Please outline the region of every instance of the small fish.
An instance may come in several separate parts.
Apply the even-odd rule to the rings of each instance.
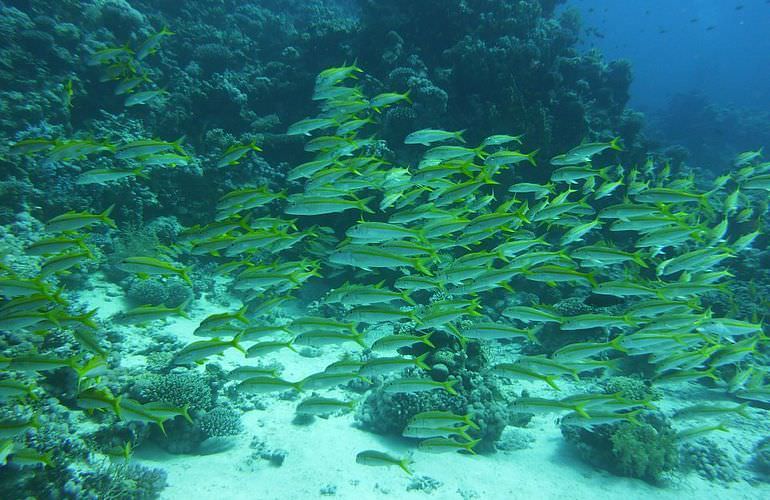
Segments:
[[[258,147],[253,140],[250,144],[236,144],[232,145],[226,150],[218,161],[216,165],[217,168],[222,168],[224,167],[238,164],[245,155],[251,151],[261,152],[262,148]]]
[[[431,438],[421,441],[418,446],[418,449],[425,452],[434,453],[438,453],[464,451],[474,455],[476,454],[473,448],[481,441],[481,439],[477,439],[465,442],[460,442],[450,438],[437,437],[435,438]]]
[[[383,109],[401,101],[405,101],[411,104],[412,102],[409,96],[411,89],[406,92],[401,94],[392,92],[379,94],[375,96],[370,100],[369,104],[375,111],[379,112]]]
[[[164,426],[164,422],[170,418],[161,412],[154,412],[150,407],[130,398],[120,398],[118,401],[120,411],[118,415],[122,421],[137,421],[157,424],[165,436],[166,432]]]
[[[599,425],[611,424],[619,422],[629,422],[635,425],[642,425],[636,417],[644,409],[639,409],[628,412],[621,413],[617,412],[598,412],[596,411],[590,412],[588,418],[577,412],[570,413],[561,418],[561,425],[571,425],[586,428],[590,428]]]
[[[358,401],[343,401],[333,398],[315,397],[311,397],[304,400],[297,405],[296,412],[303,415],[326,415],[339,412],[347,412],[352,411],[355,407]]]
[[[149,157],[153,155],[170,152],[174,150],[181,155],[186,155],[181,146],[182,137],[176,141],[172,142],[151,139],[149,140],[135,140],[124,144],[117,147],[115,153],[115,158],[125,160]]]
[[[57,144],[55,140],[44,138],[29,138],[17,142],[11,145],[10,148],[9,153],[13,155],[31,155],[48,151],[54,148]]]
[[[280,391],[293,390],[299,392],[303,391],[302,382],[295,383],[277,377],[261,376],[247,378],[237,385],[237,390],[241,392],[258,394],[262,394]]]
[[[164,26],[161,30],[149,36],[138,48],[134,57],[140,61],[148,56],[157,52],[158,48],[164,37],[170,36],[176,34]]]
[[[36,416],[29,418],[13,418],[0,420],[0,439],[12,439],[30,429],[38,429],[40,426]]]
[[[40,269],[39,277],[46,278],[53,274],[63,273],[71,268],[82,264],[89,260],[93,260],[94,256],[87,247],[85,251],[64,253],[50,257],[43,262]]]
[[[356,209],[368,213],[375,213],[367,205],[373,198],[356,199],[352,200],[346,199],[331,199],[322,197],[306,196],[301,196],[291,200],[290,204],[284,209],[284,213],[292,215],[321,215],[341,212],[352,209]]]
[[[584,143],[563,154],[555,156],[551,159],[551,164],[559,166],[564,165],[575,165],[583,163],[589,163],[593,156],[607,149],[612,149],[618,151],[623,151],[619,144],[620,137],[616,137],[609,142]]]
[[[131,177],[141,177],[149,180],[149,176],[143,172],[143,167],[131,169],[112,168],[108,169],[94,169],[86,171],[78,175],[75,182],[79,185],[99,184],[103,184]]]
[[[230,340],[224,340],[217,338],[194,342],[186,346],[175,355],[173,359],[174,364],[187,364],[193,362],[199,362],[213,355],[219,355],[229,348],[234,348],[245,354],[247,351],[239,344],[240,338],[237,336]]]
[[[176,275],[183,279],[188,284],[192,287],[192,282],[188,274],[189,268],[176,267],[171,263],[151,257],[138,256],[136,257],[127,257],[122,260],[117,267],[125,272],[135,273],[141,278],[146,278],[152,275],[158,275],[162,276],[169,275]]]
[[[334,127],[339,125],[339,123],[336,119],[330,118],[306,118],[290,125],[286,133],[288,135],[301,135],[310,136],[313,131]]]
[[[397,350],[401,348],[411,346],[418,343],[421,343],[431,348],[436,348],[430,341],[431,333],[420,336],[405,334],[397,334],[384,336],[376,340],[371,346],[372,351],[384,351]]]
[[[128,107],[145,104],[162,96],[169,95],[169,92],[164,89],[159,89],[155,90],[150,90],[133,93],[127,96],[124,102],[124,106]]]
[[[118,228],[115,223],[109,216],[114,206],[113,204],[100,214],[95,214],[88,212],[77,212],[71,211],[53,218],[46,223],[45,230],[53,233],[60,232],[73,231],[91,226],[95,224],[103,223],[114,229]]]
[[[370,359],[360,368],[359,373],[364,376],[377,375],[385,374],[396,371],[400,371],[406,368],[416,367],[429,372],[430,368],[424,361],[429,353],[424,354],[415,358],[397,357],[383,357]]]
[[[484,147],[493,146],[497,146],[510,143],[511,142],[515,142],[522,145],[522,141],[524,134],[514,136],[502,134],[487,136],[482,142],[481,146]]]
[[[228,372],[227,376],[228,380],[242,381],[250,378],[263,376],[275,378],[279,376],[279,368],[268,368],[256,366],[240,366]]]
[[[750,415],[747,413],[748,403],[744,403],[733,406],[713,405],[708,404],[698,405],[694,405],[682,408],[673,413],[675,418],[683,419],[694,418],[718,416],[725,416],[733,413],[741,416],[745,418],[750,418]]]
[[[115,397],[109,389],[92,387],[78,393],[75,400],[78,407],[88,410],[99,410],[106,409],[113,410],[116,416],[120,416],[120,396]]]
[[[388,382],[384,384],[382,390],[386,393],[421,392],[439,389],[443,389],[452,395],[458,396],[458,394],[454,387],[459,380],[449,380],[442,382],[438,382],[430,379],[420,378],[400,378]]]
[[[726,432],[730,432],[730,431],[723,422],[716,425],[698,427],[685,429],[677,432],[676,437],[678,442],[685,442],[696,439],[715,431]]]
[[[368,450],[360,452],[356,456],[356,463],[369,466],[398,466],[411,477],[413,474],[409,467],[411,462],[410,459],[406,458],[401,459],[393,457],[386,453],[374,450]]]
[[[513,379],[536,380],[545,382],[555,390],[560,390],[552,376],[539,373],[523,365],[512,363],[502,363],[492,367],[492,373],[504,377]]]
[[[476,430],[480,430],[479,425],[473,422],[471,414],[462,415],[458,415],[448,411],[427,411],[416,414],[410,419],[409,424],[423,427],[430,426],[434,427],[459,426],[467,425]]]
[[[42,464],[43,466],[53,467],[53,451],[42,453],[32,448],[23,448],[21,449],[14,449],[12,453],[8,456],[8,462],[20,466],[33,466]]]
[[[456,140],[462,143],[466,143],[462,136],[465,130],[455,131],[453,132],[435,129],[422,129],[411,133],[405,138],[404,143],[407,144],[420,144],[428,146],[435,142],[442,142],[452,140]]]
[[[129,324],[134,324],[143,325],[149,322],[167,318],[168,316],[177,315],[189,320],[189,317],[183,309],[188,305],[185,303],[177,307],[171,308],[161,305],[157,306],[147,305],[140,306],[118,314],[114,317],[117,321]]]
[[[531,330],[515,328],[513,326],[501,323],[485,322],[475,323],[466,328],[461,331],[461,335],[466,338],[485,340],[524,338],[532,342],[536,341],[535,333]]]
[[[34,392],[36,386],[28,384],[12,379],[4,379],[0,381],[0,401],[6,401],[10,399],[23,398],[28,397],[32,399],[38,399]]]

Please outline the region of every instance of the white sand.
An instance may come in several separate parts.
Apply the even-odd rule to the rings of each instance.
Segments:
[[[167,470],[169,483],[161,498],[170,500],[213,499],[287,500],[315,498],[366,499],[411,499],[415,498],[504,500],[527,499],[539,500],[602,499],[645,500],[652,499],[770,499],[770,484],[751,485],[745,481],[723,485],[701,479],[696,474],[674,475],[664,487],[653,486],[640,480],[618,477],[594,468],[578,459],[562,437],[554,417],[536,417],[523,432],[535,439],[528,449],[477,456],[456,454],[431,454],[417,451],[413,441],[377,435],[354,427],[353,414],[317,419],[309,425],[293,425],[295,401],[286,401],[267,395],[267,409],[247,412],[242,417],[245,430],[234,448],[218,454],[202,456],[169,454],[151,444],[141,445],[134,459],[143,464]],[[321,357],[309,359],[287,351],[269,355],[286,366],[283,377],[294,381],[322,369],[342,353],[325,349]],[[396,467],[368,467],[355,463],[356,453],[373,448],[400,457],[412,454],[414,479]],[[185,342],[201,339],[192,335],[193,328],[208,314],[224,311],[222,307],[197,300],[190,320],[181,319],[170,321],[162,328],[165,333],[172,332]],[[287,451],[283,466],[277,467],[262,459],[251,459],[250,443],[255,436],[272,448]],[[767,424],[759,433],[750,421],[733,428],[729,437],[720,439],[744,444],[743,449],[750,450],[750,444],[768,434]],[[100,317],[106,317],[126,306],[120,298],[99,297],[99,292],[115,291],[112,286],[102,285],[91,297],[93,304],[100,307]],[[254,362],[232,350],[216,360],[227,369]],[[433,492],[406,489],[415,479],[425,476],[441,483]],[[140,365],[142,356],[125,359],[124,365]],[[336,492],[328,497],[321,494],[321,489],[333,487]],[[361,397],[356,394],[337,392],[336,396]],[[144,337],[140,343],[147,345],[152,339]]]

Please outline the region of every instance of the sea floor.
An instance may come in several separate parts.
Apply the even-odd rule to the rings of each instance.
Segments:
[[[563,439],[555,416],[535,416],[526,428],[507,427],[504,437],[511,435],[523,447],[490,455],[432,454],[416,450],[413,441],[378,435],[356,427],[353,413],[325,418],[316,418],[309,424],[295,424],[296,401],[281,399],[277,394],[264,396],[265,409],[249,411],[242,416],[244,431],[233,448],[211,455],[174,455],[150,443],[140,445],[133,458],[139,463],[164,469],[168,474],[168,486],[160,497],[166,500],[213,499],[289,500],[314,498],[365,499],[413,499],[417,498],[507,500],[516,499],[557,500],[607,499],[640,500],[657,499],[686,500],[717,499],[756,500],[770,498],[770,483],[753,480],[749,475],[737,482],[715,482],[704,479],[695,473],[675,473],[658,486],[636,479],[615,476],[583,462]],[[747,460],[754,443],[770,433],[768,411],[752,409],[752,420],[730,422],[731,433],[713,437]],[[287,351],[271,355],[284,366],[283,377],[292,381],[321,370],[340,357],[341,349],[324,348],[320,357],[308,358]],[[188,319],[169,320],[163,330],[174,334],[183,342],[201,340],[191,333],[200,320],[213,313],[222,312],[222,305],[197,300]],[[400,457],[411,455],[413,477],[396,467],[368,467],[355,463],[356,453],[369,449],[381,450]],[[89,306],[99,307],[99,316],[106,318],[124,308],[119,286],[103,283],[96,286],[88,298]],[[676,404],[678,394],[686,405],[711,400],[720,392],[704,390],[697,386],[667,388],[667,405]],[[269,448],[285,451],[285,459],[279,467],[255,456],[251,444],[255,438]],[[234,350],[217,361],[227,370],[252,362]],[[149,337],[133,336],[137,351],[153,342]],[[143,355],[123,358],[123,364],[143,365]],[[548,396],[547,390],[534,396]]]

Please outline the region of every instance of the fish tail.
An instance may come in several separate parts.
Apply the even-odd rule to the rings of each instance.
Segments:
[[[527,159],[532,166],[538,166],[534,157],[539,152],[539,148],[535,150],[526,155]]]
[[[193,286],[193,284],[188,272],[191,269],[188,267],[189,268],[182,269],[178,274],[188,285]]]
[[[456,391],[454,387],[457,383],[458,381],[459,380],[455,379],[453,380],[449,380],[443,383],[443,386],[446,391],[453,395],[457,396],[459,395],[457,391]]]
[[[101,220],[114,229],[118,229],[115,223],[109,216],[116,205],[112,204],[104,211],[97,217]]]
[[[468,452],[474,455],[478,454],[474,451],[474,447],[482,440],[480,438],[464,443],[462,443],[462,448]]]
[[[427,352],[423,354],[414,359],[415,363],[416,366],[426,371],[431,369],[431,367],[424,362],[426,361],[424,361],[430,353],[428,352]]]
[[[558,391],[560,391],[560,389],[556,383],[555,384],[555,380],[553,376],[545,376],[543,379],[546,383],[554,389]]]
[[[362,211],[368,213],[374,213],[374,211],[366,205],[371,201],[372,201],[374,197],[366,197],[368,198],[361,199],[356,202],[357,207]]]
[[[610,141],[609,146],[612,149],[619,151],[624,151],[624,149],[620,146],[619,142],[622,138],[619,136],[617,136]]]
[[[193,421],[190,416],[188,411],[189,407],[189,403],[188,405],[185,405],[182,409],[182,414],[183,418],[189,422],[191,424],[193,424]]]
[[[463,422],[464,422],[472,427],[471,428],[475,429],[478,431],[482,430],[481,429],[477,423],[472,420],[470,415],[465,415],[463,418]]]

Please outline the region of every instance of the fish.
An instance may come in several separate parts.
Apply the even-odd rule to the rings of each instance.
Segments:
[[[189,320],[189,317],[183,309],[188,305],[185,303],[174,308],[170,308],[162,305],[157,306],[145,305],[130,309],[115,316],[116,320],[125,323],[142,325],[154,320],[164,319],[172,315],[177,315]]]
[[[176,267],[171,263],[151,257],[139,256],[134,257],[127,257],[121,260],[117,267],[125,272],[135,273],[141,278],[146,278],[152,275],[158,275],[162,276],[171,275],[177,275],[189,285],[193,285],[192,281],[188,274],[189,268]]]
[[[341,412],[346,413],[353,410],[359,401],[342,401],[334,398],[316,397],[311,397],[305,399],[298,404],[296,408],[296,413],[302,415],[310,415],[321,416]]]
[[[356,372],[335,371],[328,372],[326,371],[312,374],[304,378],[300,383],[303,389],[316,390],[326,389],[340,385],[348,384],[354,381],[359,381],[367,384],[371,384],[370,380]]]
[[[416,367],[426,371],[430,370],[429,366],[424,362],[429,353],[426,353],[420,356],[412,358],[400,357],[387,357],[373,358],[366,362],[359,370],[359,374],[363,376],[378,375],[386,374],[394,371],[398,371],[412,367]]]
[[[589,163],[593,156],[608,149],[612,149],[618,151],[623,151],[622,147],[619,145],[620,137],[616,137],[608,142],[584,143],[571,149],[566,153],[552,157],[550,161],[552,165],[575,165],[583,163]]]
[[[674,418],[683,419],[720,416],[718,417],[725,417],[731,414],[736,414],[746,418],[751,418],[747,411],[748,403],[742,403],[737,405],[731,406],[704,404],[692,405],[677,410],[674,414]]]
[[[234,348],[245,354],[247,352],[240,344],[240,338],[237,336],[229,340],[224,340],[217,338],[193,342],[176,353],[173,359],[174,364],[185,364],[202,361],[211,356],[221,354],[226,350],[230,348]]]
[[[274,378],[279,376],[279,368],[272,368],[256,366],[240,366],[228,372],[227,375],[228,380],[242,381],[250,378],[262,376],[272,377]]]
[[[525,134],[514,136],[502,134],[497,134],[486,137],[482,142],[481,147],[497,146],[510,143],[511,142],[515,142],[518,144],[522,144],[522,140]]]
[[[431,427],[429,426],[423,427],[412,424],[408,424],[404,429],[401,434],[403,437],[407,437],[421,439],[437,437],[441,437],[448,438],[452,436],[459,437],[466,441],[472,441],[472,438],[467,434],[467,430],[471,427],[468,424],[457,427],[452,426],[444,427]]]
[[[643,268],[647,268],[648,265],[643,256],[641,251],[633,252],[626,252],[614,247],[603,245],[589,245],[579,247],[569,252],[570,257],[585,261],[589,261],[599,266],[629,262],[633,262]]]
[[[216,165],[217,168],[221,168],[238,164],[243,157],[251,151],[261,152],[262,148],[258,147],[254,141],[247,144],[234,144],[227,148],[218,161]]]
[[[323,330],[310,330],[296,335],[293,341],[294,344],[316,347],[320,347],[328,345],[338,345],[347,342],[354,342],[364,349],[369,348],[365,342],[363,334]]]
[[[410,346],[421,343],[431,348],[435,348],[435,346],[430,340],[432,332],[419,336],[418,335],[402,334],[387,335],[383,337],[378,338],[371,346],[372,351],[384,351],[397,350],[401,348]]]
[[[156,32],[151,35],[141,43],[134,56],[137,60],[141,61],[148,56],[157,52],[159,46],[164,38],[165,37],[174,35],[175,33],[170,31],[167,27],[163,27],[160,31]]]
[[[561,362],[568,361],[579,361],[586,358],[597,355],[606,351],[613,350],[627,353],[627,349],[621,343],[622,337],[617,337],[607,342],[579,342],[566,345],[558,349],[553,353],[553,357]]]
[[[38,137],[39,138],[29,138],[18,141],[11,145],[8,152],[13,155],[33,155],[33,154],[46,152],[54,148],[57,144],[57,140]]]
[[[169,92],[164,89],[158,89],[154,90],[151,90],[136,92],[127,96],[124,101],[124,106],[128,107],[145,104],[158,98],[169,94]]]
[[[302,196],[292,200],[288,206],[284,209],[284,213],[291,215],[321,215],[341,212],[352,209],[359,210],[366,213],[373,213],[375,212],[366,205],[373,199],[372,197],[361,199],[332,199],[314,196]]]
[[[550,322],[561,323],[564,319],[554,311],[543,306],[536,307],[532,306],[511,306],[503,310],[502,314],[506,317],[527,323],[534,322]]]
[[[535,331],[527,329],[521,329],[501,323],[487,322],[475,323],[461,330],[461,335],[466,338],[484,340],[524,338],[532,342],[536,342]]]
[[[12,439],[30,429],[38,429],[40,426],[36,415],[29,418],[5,418],[0,421],[0,439]]]
[[[288,135],[301,135],[310,136],[313,131],[339,126],[340,124],[335,118],[306,118],[294,123],[290,125],[286,133]]]
[[[53,274],[65,273],[71,268],[83,264],[89,260],[94,260],[94,256],[88,248],[83,251],[69,252],[56,255],[49,257],[42,264],[38,276],[44,279]]]
[[[113,205],[97,215],[89,212],[78,212],[72,211],[62,214],[51,219],[45,224],[45,230],[50,233],[55,233],[73,231],[89,227],[96,224],[105,224],[111,228],[117,229],[117,225],[109,216],[115,206]]]
[[[589,412],[588,417],[586,417],[577,412],[570,413],[561,418],[561,424],[586,428],[590,428],[599,425],[611,424],[619,422],[629,422],[635,425],[641,425],[641,423],[636,417],[644,410],[638,409],[627,412],[596,412],[598,411]]]
[[[13,379],[4,379],[0,381],[0,401],[7,401],[10,399],[23,399],[28,397],[31,399],[37,399],[37,395],[35,393],[36,385],[29,384]]]
[[[144,167],[122,169],[120,168],[98,169],[92,169],[81,173],[77,177],[75,182],[79,185],[102,184],[132,177],[141,177],[149,180],[149,176],[143,172]]]
[[[405,257],[382,250],[375,246],[349,244],[328,255],[329,262],[337,264],[355,267],[367,270],[374,268],[388,268],[407,267],[414,268],[423,275],[432,276],[431,272],[426,268],[422,260],[418,258]]]
[[[457,396],[458,394],[454,387],[459,381],[457,379],[440,382],[424,378],[398,378],[385,383],[382,388],[384,393],[422,392],[438,389],[442,389],[453,395]]]
[[[501,363],[492,367],[491,371],[493,374],[508,378],[515,379],[533,380],[542,381],[546,383],[554,389],[558,391],[560,389],[556,383],[554,377],[542,374],[535,371],[524,365],[513,363]]]
[[[115,151],[115,158],[120,159],[127,160],[140,158],[144,158],[163,153],[167,153],[173,150],[182,155],[186,155],[185,151],[181,148],[182,137],[176,141],[172,142],[150,139],[135,140],[118,146]]]
[[[164,422],[170,418],[163,413],[154,411],[150,407],[130,398],[120,398],[118,401],[120,411],[118,414],[119,418],[124,421],[137,421],[150,423],[154,423],[159,426],[164,435],[166,434],[164,426]]]
[[[383,452],[375,450],[366,450],[356,454],[356,463],[369,466],[397,466],[410,476],[414,473],[409,468],[411,461],[407,458],[397,458]]]
[[[429,146],[433,143],[454,140],[464,143],[466,142],[462,136],[465,130],[453,131],[447,131],[435,129],[421,129],[407,135],[404,141],[404,144],[421,144],[425,146]]]
[[[246,379],[237,385],[237,390],[244,393],[259,394],[271,393],[271,392],[291,390],[299,392],[303,392],[302,382],[291,382],[277,377],[263,376],[259,376]]]
[[[412,102],[409,96],[411,89],[404,93],[399,93],[389,92],[376,95],[369,101],[369,106],[376,111],[379,112],[383,109],[399,102],[405,101],[411,105]]]
[[[42,453],[35,449],[31,448],[22,448],[20,449],[13,449],[13,452],[8,456],[7,461],[18,466],[39,465],[41,464],[48,467],[54,467],[53,456],[53,450]]]
[[[474,455],[476,454],[473,448],[481,441],[481,439],[477,439],[465,442],[460,442],[451,438],[436,437],[421,441],[418,445],[418,449],[425,452],[434,453],[438,453],[458,451],[464,451]]]
[[[410,419],[408,425],[423,427],[457,427],[468,426],[476,430],[480,430],[480,426],[472,420],[473,416],[469,414],[463,415],[459,415],[449,411],[434,411],[436,410],[417,413]]]

